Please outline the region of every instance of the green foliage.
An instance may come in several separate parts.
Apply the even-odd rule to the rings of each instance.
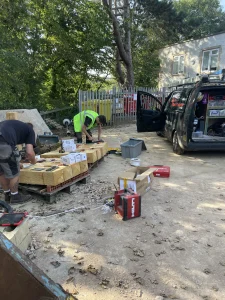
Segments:
[[[222,9],[220,5],[220,0],[176,0],[174,2],[174,6],[177,12],[183,14],[183,28],[182,32],[181,39],[200,38],[211,34],[215,34],[219,32],[224,31],[225,25],[225,13]]]
[[[158,57],[158,50],[164,46],[165,44],[178,41],[182,22],[182,13],[177,13],[173,5],[172,1],[168,1],[164,0],[160,1],[156,0],[139,0],[137,5],[134,9],[133,14],[132,39],[132,50],[135,79],[135,84],[138,86],[148,86],[153,87],[157,86],[158,76],[160,67],[160,63]]]
[[[94,70],[95,78],[110,68],[112,57],[110,50],[111,46],[110,28],[106,14],[100,3],[84,0],[73,1],[65,0],[42,0],[16,1],[2,0],[0,15],[0,67],[2,71],[0,75],[0,108],[30,108],[49,109],[66,106],[73,104],[77,101],[78,90],[81,88],[85,89],[93,76],[90,71]]]
[[[115,79],[110,79],[112,74],[116,77],[114,56],[115,50],[112,28],[109,18],[100,1],[78,0],[74,1],[66,0],[1,0],[0,9],[0,109],[19,108],[36,108],[43,110],[73,105],[77,106],[78,93],[79,89],[85,90],[90,89],[108,89],[115,84]],[[165,45],[191,38],[197,38],[224,30],[225,26],[225,14],[221,9],[218,0],[139,0],[132,2],[134,6],[131,11],[131,19],[125,22],[131,21],[131,36],[135,83],[136,86],[156,86],[159,71],[158,50]]]

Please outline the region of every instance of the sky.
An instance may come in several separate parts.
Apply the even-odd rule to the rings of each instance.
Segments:
[[[222,4],[224,11],[225,9],[225,0],[220,0],[221,6]]]

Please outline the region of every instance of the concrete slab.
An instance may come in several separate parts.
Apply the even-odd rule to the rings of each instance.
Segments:
[[[24,109],[20,109],[16,110],[0,110],[0,122],[6,120],[6,113],[9,112],[17,112],[18,121],[19,120],[25,122],[29,122],[33,124],[35,133],[38,135],[43,135],[45,131],[46,132],[51,132],[51,131],[41,116],[37,109],[30,109],[32,110]]]

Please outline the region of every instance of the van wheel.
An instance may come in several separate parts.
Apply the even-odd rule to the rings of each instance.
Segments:
[[[180,155],[184,154],[184,150],[180,147],[178,140],[177,132],[175,131],[173,135],[173,141],[172,139],[173,147],[173,152],[179,155]]]

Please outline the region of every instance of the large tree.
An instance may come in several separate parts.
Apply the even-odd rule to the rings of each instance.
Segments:
[[[182,26],[182,30],[180,34],[180,39],[200,38],[208,35],[217,33],[224,30],[225,26],[225,12],[223,11],[219,0],[174,0],[174,6],[177,12],[183,14]]]
[[[132,57],[131,38],[131,30],[132,22],[131,15],[130,0],[120,0],[112,2],[111,0],[102,0],[104,6],[111,20],[113,28],[113,34],[115,45],[116,75],[120,84],[125,85],[128,87],[134,87],[134,77]],[[125,74],[124,76],[123,67],[125,67]]]
[[[98,81],[102,73],[110,69],[112,57],[111,50],[111,38],[109,34],[109,24],[107,16],[101,4],[86,0],[71,1],[67,0],[47,0],[43,1],[31,0],[27,1],[17,0],[2,0],[0,6],[0,36],[1,40],[0,51],[1,86],[0,95],[0,104],[2,108],[15,107],[24,107],[51,108],[70,104],[74,102],[79,88],[85,88],[90,85],[90,81]]]

